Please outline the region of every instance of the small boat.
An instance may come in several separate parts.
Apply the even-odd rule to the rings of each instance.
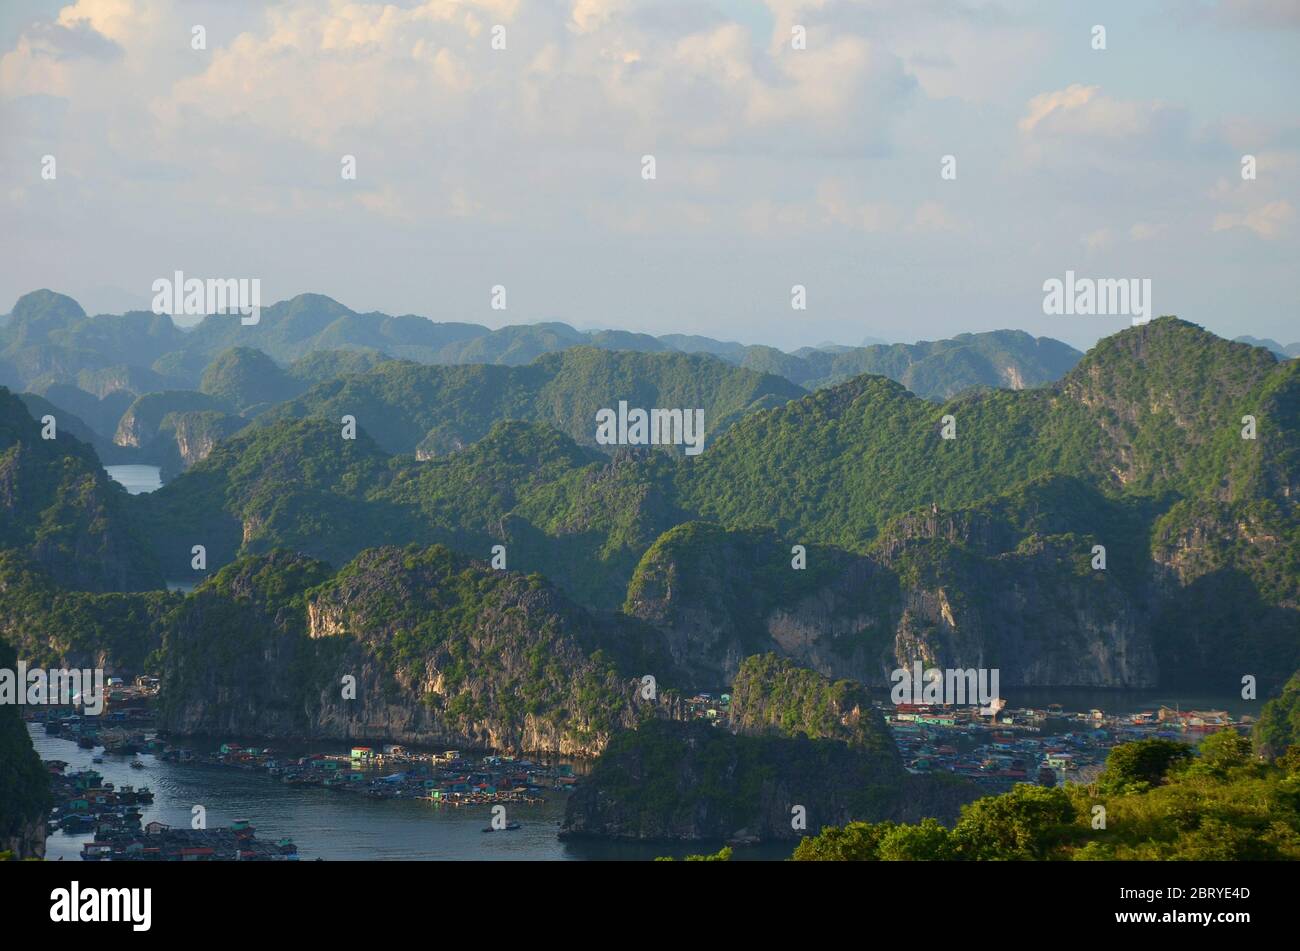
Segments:
[[[85,843],[80,853],[82,860],[87,861],[97,861],[107,855],[111,855],[112,847],[110,843],[98,842]]]
[[[501,830],[496,829],[490,826],[482,829],[483,834],[497,831],[516,831],[521,828],[521,824],[518,822],[510,822]]]
[[[137,759],[130,761],[129,767],[133,769],[145,769],[145,764]]]
[[[80,814],[64,816],[60,822],[60,831],[66,834],[76,834],[93,829],[96,823],[92,816]]]
[[[101,764],[105,761],[102,755],[97,754],[92,757],[92,764]]]

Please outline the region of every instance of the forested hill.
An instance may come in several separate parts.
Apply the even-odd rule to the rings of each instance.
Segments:
[[[496,422],[464,448],[425,458],[388,452],[371,431],[412,419],[411,434],[449,408],[437,374],[471,370],[384,363],[345,377],[350,382],[304,419],[267,413],[158,492],[128,499],[97,472],[89,449],[69,439],[66,450],[33,440],[38,425],[11,400],[14,431],[29,433],[6,457],[12,485],[47,485],[50,466],[87,488],[70,496],[104,510],[87,524],[114,535],[115,517],[148,540],[126,566],[143,573],[155,557],[169,579],[199,581],[237,558],[285,549],[340,567],[379,545],[439,545],[486,562],[500,544],[507,571],[539,573],[580,606],[655,630],[685,686],[728,683],[748,655],[774,653],[831,677],[876,683],[901,662],[920,654],[951,666],[1000,665],[1004,684],[1147,686],[1286,676],[1300,664],[1300,536],[1296,511],[1300,405],[1296,364],[1168,317],[1109,337],[1053,387],[1019,391],[978,391],[935,405],[880,376],[865,376],[744,414],[698,457],[629,449],[601,453],[555,428],[557,421],[581,419],[576,399],[600,401],[604,389],[636,384],[643,361],[662,361],[656,396],[694,397],[691,358],[677,354],[611,354],[584,347],[492,373],[523,375],[506,389],[540,420]],[[48,515],[12,531],[9,594],[30,612],[48,583],[92,590],[151,585],[69,577],[78,560],[56,558],[60,505],[46,501]],[[124,624],[157,631],[163,605],[75,602],[97,620],[78,627],[78,651],[97,639],[126,659]],[[715,399],[751,400],[755,376],[712,359]],[[364,398],[378,401],[358,412],[356,439],[346,439],[336,417]],[[543,371],[550,365],[578,368],[560,390]],[[193,567],[193,546],[204,546],[206,566]],[[1105,550],[1105,567],[1093,566],[1098,545]]]

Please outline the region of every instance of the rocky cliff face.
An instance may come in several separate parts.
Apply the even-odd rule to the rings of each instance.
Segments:
[[[748,654],[772,651],[826,675],[887,687],[891,671],[917,660],[940,667],[997,667],[1003,686],[1150,686],[1159,682],[1159,667],[1145,610],[1113,574],[1088,570],[1090,547],[1083,539],[1033,537],[1007,551],[1016,540],[1008,528],[980,515],[919,517],[897,523],[872,557],[810,551],[807,570],[792,569],[785,545],[772,535],[699,530],[678,542],[657,543],[641,562],[630,590],[627,610],[664,632],[676,660],[685,668],[691,683],[701,686],[729,682]]]
[[[141,449],[150,448],[154,441],[160,437],[165,418],[174,414],[201,413],[225,413],[228,409],[227,405],[217,398],[195,391],[170,390],[150,393],[138,398],[130,405],[119,421],[113,440],[116,445]]]
[[[0,835],[0,853],[9,852],[16,860],[41,859],[45,856],[47,834],[46,823],[43,819],[24,822],[9,834]]]
[[[171,412],[162,419],[159,431],[160,442],[166,442],[166,450],[160,450],[165,468],[185,470],[207,458],[217,443],[240,430],[247,423],[242,417],[216,411]]]
[[[1243,675],[1253,675],[1262,687],[1278,686],[1289,671],[1300,666],[1300,578],[1291,568],[1300,556],[1300,536],[1291,502],[1215,502],[1186,500],[1175,505],[1155,526],[1151,542],[1154,567],[1152,633],[1167,683],[1199,684],[1207,670],[1216,672],[1221,689],[1239,691]]]
[[[597,755],[615,730],[632,727],[647,717],[682,715],[671,693],[644,700],[635,671],[655,670],[655,645],[630,643],[635,633],[625,626],[611,631],[537,579],[493,570],[436,546],[432,549],[379,549],[368,551],[324,584],[317,583],[328,568],[284,553],[237,562],[187,602],[168,638],[160,727],[178,733],[321,737],[582,755]],[[273,597],[266,593],[267,578],[276,578]],[[283,578],[304,586],[296,594]]]
[[[45,819],[50,805],[49,778],[36,753],[16,705],[0,705],[0,852],[10,852],[18,859],[43,857],[45,848]],[[18,656],[6,641],[0,638],[0,668],[14,670]]]

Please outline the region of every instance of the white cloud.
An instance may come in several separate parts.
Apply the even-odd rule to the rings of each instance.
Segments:
[[[1238,111],[1191,82],[1160,81],[1137,71],[1077,71],[1061,57],[1060,17],[1027,0],[733,0],[705,5],[657,0],[286,0],[265,4],[202,0],[79,0],[21,33],[0,56],[0,190],[15,230],[32,237],[0,265],[0,292],[59,282],[59,273],[86,274],[86,285],[128,288],[175,263],[215,272],[274,271],[280,286],[331,291],[371,308],[405,281],[424,295],[434,266],[450,303],[464,284],[469,309],[446,316],[483,320],[481,285],[526,272],[553,292],[547,316],[617,323],[598,301],[616,299],[648,319],[683,320],[682,300],[720,316],[734,305],[739,328],[749,328],[746,305],[722,294],[707,307],[708,289],[756,286],[786,265],[804,275],[821,267],[819,305],[859,316],[872,304],[902,315],[931,307],[957,317],[982,306],[996,323],[1014,319],[1025,267],[1058,273],[1087,250],[1167,259],[1190,288],[1214,283],[1213,231],[1270,239],[1285,258],[1300,181],[1300,131],[1293,117],[1246,99]],[[879,296],[861,276],[865,254],[893,286]],[[941,181],[937,158],[952,152],[960,160],[960,180]],[[1259,158],[1259,181],[1235,182],[1245,151]],[[1293,276],[1256,282],[1287,300],[1298,290]],[[58,156],[58,184],[39,180],[39,157]],[[1234,77],[1238,88],[1277,79],[1263,55],[1260,76]],[[808,50],[790,49],[790,24],[808,27]],[[191,24],[207,25],[207,50],[190,49]],[[643,153],[657,155],[659,178],[641,181]],[[358,157],[357,181],[339,178],[344,153]],[[490,49],[491,26],[506,26],[508,50]],[[1245,45],[1276,39],[1244,30],[1233,37]],[[680,328],[726,335],[725,327]],[[418,299],[388,305],[416,310]]]
[[[1215,216],[1212,229],[1216,232],[1238,229],[1246,229],[1267,240],[1278,239],[1288,232],[1296,213],[1289,201],[1277,200],[1239,213],[1225,212]]]
[[[137,4],[129,0],[79,0],[60,10],[57,22],[64,27],[87,25],[96,32],[114,41],[122,42],[128,39],[132,33],[140,28],[142,20],[150,18],[150,10],[147,4]]]

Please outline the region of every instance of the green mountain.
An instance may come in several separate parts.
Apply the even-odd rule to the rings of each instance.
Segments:
[[[960,804],[974,798],[974,788],[946,777],[913,776],[905,771],[894,741],[859,684],[831,681],[772,656],[746,659],[731,692],[733,732],[699,722],[647,721],[634,731],[616,734],[567,803],[562,836],[649,840],[720,840],[745,842],[798,839],[808,830],[856,820],[895,821],[937,816],[952,820]]]
[[[30,664],[51,668],[103,668],[106,676],[132,677],[143,672],[156,673],[156,652],[162,645],[163,624],[168,613],[180,603],[182,596],[162,591],[100,592],[69,590],[59,584],[38,564],[13,551],[0,551],[0,638],[17,649],[21,658]]]
[[[770,526],[789,543],[832,545],[881,559],[903,581],[902,609],[922,627],[885,615],[884,631],[892,632],[895,657],[921,647],[939,658],[985,656],[1008,660],[1042,655],[1032,643],[1076,648],[1022,667],[1027,682],[1043,682],[1092,650],[1087,669],[1105,672],[1101,684],[1194,681],[1218,669],[1225,688],[1245,674],[1296,667],[1300,551],[1295,500],[1300,403],[1297,368],[1259,349],[1224,341],[1185,322],[1167,318],[1107,338],[1050,390],[972,393],[936,407],[877,377],[860,378],[741,421],[679,476],[680,505],[735,532]],[[882,631],[877,610],[859,620],[865,650],[873,651]],[[1087,568],[1093,544],[1105,544],[1111,563],[1106,573]],[[676,616],[692,617],[695,604],[680,591]],[[1243,416],[1256,417],[1257,438],[1242,439]],[[943,416],[953,417],[956,439],[942,439]],[[1049,619],[1056,631],[1045,636],[1032,631]],[[985,635],[1001,625],[1000,648]],[[769,616],[763,627],[779,630],[779,618]]]
[[[172,570],[187,571],[190,546],[202,539],[214,568],[236,556],[285,546],[340,565],[371,544],[441,543],[486,559],[495,544],[505,545],[510,568],[543,572],[572,597],[593,608],[620,611],[658,630],[690,685],[713,686],[734,676],[743,657],[774,651],[833,677],[883,682],[889,671],[919,655],[954,666],[1001,666],[1004,684],[1128,686],[1192,683],[1231,688],[1247,673],[1272,683],[1274,670],[1299,667],[1296,486],[1297,370],[1261,350],[1220,340],[1185,322],[1167,318],[1107,340],[1054,388],[975,393],[936,406],[879,377],[862,377],[742,418],[700,457],[591,452],[540,423],[500,423],[467,450],[430,460],[387,456],[361,425],[357,441],[342,440],[337,422],[277,420],[242,434],[166,489],[137,501]],[[416,381],[470,372],[398,363],[346,379],[381,397],[391,367],[399,394],[377,418],[395,440],[402,401],[422,391]],[[683,359],[677,355],[610,355],[580,349],[521,368],[475,368],[500,377],[573,361],[595,368],[562,390],[577,393],[629,361]],[[543,383],[526,391],[534,406],[568,405],[532,395],[553,392]],[[1256,416],[1257,439],[1241,439],[1243,415]],[[942,438],[943,416],[953,416],[956,439]],[[1106,569],[1092,567],[1098,545],[1106,549]],[[424,418],[407,425],[408,440],[421,430]]]
[[[780,378],[737,368],[709,358],[670,353],[644,354],[579,347],[543,355],[524,367],[481,365],[447,367],[401,362],[382,363],[366,373],[344,376],[312,388],[308,393],[270,412],[267,418],[314,417],[336,420],[350,414],[389,452],[416,452],[425,459],[460,450],[484,436],[499,419],[543,422],[585,445],[595,445],[596,412],[603,407],[616,408],[622,399],[631,407],[703,409],[706,432],[711,439],[747,412],[802,396],[803,390]]]
[[[883,378],[865,376],[740,421],[691,467],[683,495],[699,511],[729,526],[772,525],[813,539],[862,550],[889,518],[923,505],[960,506],[1006,491],[1027,480],[1056,473],[1078,476],[1108,493],[1248,497],[1258,491],[1283,492],[1295,475],[1286,471],[1297,439],[1292,427],[1298,372],[1266,351],[1224,341],[1186,322],[1166,317],[1105,339],[1052,389],[969,393],[936,407]],[[1241,417],[1247,413],[1265,419],[1272,438],[1240,439]],[[953,416],[955,439],[942,439],[943,417]],[[834,485],[835,493],[811,488]]]
[[[222,353],[205,369],[198,390],[241,412],[259,404],[279,403],[300,394],[302,387],[272,359],[261,351],[248,347],[236,347]]]
[[[883,721],[873,708],[868,693],[860,682],[847,680],[833,681],[773,653],[745,658],[731,686],[729,717],[733,731],[745,735],[803,735],[813,739],[839,740],[853,746],[897,758],[899,754]]]
[[[56,423],[51,439],[42,438],[46,428],[31,416],[22,400],[0,386],[0,550],[14,550],[38,564],[60,583],[72,588],[96,591],[162,587],[154,558],[126,512],[126,492],[105,476],[92,449]]]
[[[1006,330],[914,345],[804,348],[796,353],[684,335],[653,336],[617,330],[579,331],[559,322],[509,326],[494,330],[474,324],[440,323],[412,315],[362,314],[324,296],[307,294],[263,308],[259,324],[249,326],[232,316],[211,316],[182,331],[168,316],[141,312],[90,317],[73,299],[44,289],[23,296],[0,322],[0,385],[30,392],[89,427],[87,436],[106,463],[161,465],[167,477],[194,464],[218,441],[270,409],[283,416],[334,413],[340,400],[358,403],[367,414],[372,437],[388,450],[431,456],[462,448],[502,419],[543,421],[587,444],[595,431],[590,418],[607,392],[632,394],[641,401],[681,399],[661,406],[704,408],[710,435],[721,432],[744,411],[775,406],[808,388],[827,386],[861,373],[880,373],[899,380],[927,398],[943,398],[973,387],[1034,387],[1057,378],[1077,360],[1078,353],[1058,342]],[[395,358],[424,365],[465,367],[465,373],[421,374],[419,368],[376,368]],[[684,360],[681,355],[706,355],[767,378]],[[609,358],[605,363],[590,354],[551,362],[558,353],[590,347]],[[540,360],[536,375],[523,372]],[[374,373],[362,382],[348,378]]]
[[[671,714],[671,708],[639,698],[637,677],[649,667],[670,674],[652,631],[628,622],[597,618],[565,599],[538,576],[495,570],[442,547],[368,549],[336,573],[320,562],[281,552],[240,560],[217,573],[169,616],[163,637],[163,698],[159,726],[176,732],[360,739],[394,739],[408,743],[584,754],[598,753],[614,730],[632,727],[643,718]]]
[[[191,329],[181,331],[168,316],[140,312],[89,317],[73,299],[45,290],[22,296],[0,326],[0,384],[48,395],[49,387],[72,386],[101,398],[120,389],[137,396],[164,390],[198,389],[205,370],[230,350],[257,349],[284,367],[323,351],[346,351],[439,365],[485,364],[523,367],[544,355],[582,346],[619,352],[708,354],[738,366],[783,376],[807,389],[829,385],[862,373],[887,374],[927,398],[945,398],[969,387],[1030,387],[1053,381],[1074,364],[1080,354],[1062,343],[1013,331],[961,335],[951,340],[908,345],[849,347],[828,345],[787,354],[775,349],[678,334],[659,337],[617,330],[582,332],[559,322],[515,325],[493,330],[474,324],[436,322],[423,317],[357,313],[325,296],[306,294],[263,308],[258,325],[246,326],[233,316],[208,316]],[[51,397],[57,404],[80,415],[103,433],[112,427],[90,418],[85,409]],[[323,373],[314,373],[311,383],[329,378]]]
[[[1006,330],[962,335],[944,341],[849,347],[805,348],[790,354],[766,347],[747,347],[740,358],[730,357],[743,366],[778,374],[811,390],[831,386],[863,374],[882,375],[901,383],[909,390],[924,398],[943,400],[977,387],[1024,389],[1055,382],[1077,363],[1082,354],[1067,345],[1049,338],[1035,338],[1024,332]]]
[[[778,736],[738,736],[705,724],[652,721],[635,730],[616,733],[582,785],[569,797],[561,836],[658,841],[722,840],[747,842],[799,838],[792,824],[792,809],[802,805],[812,828],[849,821],[849,817],[895,817],[926,800],[916,794],[908,774],[886,758],[858,750],[842,742]]]
[[[359,428],[356,440],[343,440],[341,427],[322,420],[283,421],[250,429],[217,446],[205,460],[157,492],[132,500],[172,578],[192,577],[191,546],[203,543],[212,571],[238,556],[288,547],[339,566],[373,544],[442,543],[487,559],[494,544],[506,545],[507,564],[513,569],[543,572],[581,602],[608,610],[623,603],[623,590],[644,549],[683,516],[671,504],[671,461],[665,456],[640,462],[625,454],[612,457],[579,446],[553,430],[537,424],[499,423],[480,441],[452,456],[420,463],[409,457],[389,457]]]

